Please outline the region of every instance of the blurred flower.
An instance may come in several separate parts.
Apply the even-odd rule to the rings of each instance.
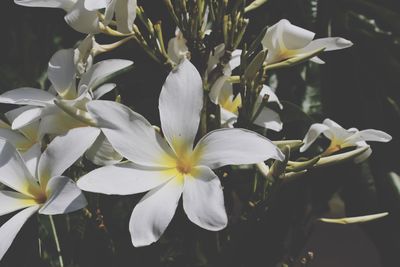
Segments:
[[[282,19],[268,29],[262,41],[263,48],[268,50],[268,52],[266,60],[267,64],[271,64],[291,58],[296,57],[300,57],[305,54],[324,48],[324,51],[338,50],[339,49],[347,48],[353,45],[351,41],[338,37],[322,38],[313,40],[315,33],[291,24],[288,20]],[[314,57],[310,59],[317,63],[325,63],[317,57]]]
[[[325,119],[322,124],[320,123],[316,123],[311,126],[305,137],[303,141],[304,145],[300,149],[301,153],[308,149],[322,133],[326,137],[332,141],[329,146],[323,153],[324,156],[327,156],[344,148],[349,147],[370,147],[365,141],[388,142],[393,138],[386,133],[382,131],[371,129],[364,130],[360,131],[355,128],[345,129],[339,125],[335,122],[329,119]],[[359,156],[355,158],[355,162],[361,162],[368,158],[372,152],[370,148]]]
[[[167,53],[171,60],[177,64],[183,59],[189,57],[190,53],[187,46],[186,47],[186,42],[187,42],[179,28],[176,28],[175,33],[175,37],[170,39],[168,43]]]
[[[100,29],[99,24],[99,19],[97,11],[91,11],[86,9],[84,5],[85,0],[14,0],[15,3],[19,5],[31,7],[61,8],[67,12],[64,18],[67,23],[75,30],[84,33],[98,33]]]
[[[75,211],[85,207],[87,203],[85,198],[81,191],[71,179],[65,176],[62,176],[63,172],[75,162],[83,152],[82,150],[86,148],[82,140],[87,138],[96,139],[95,135],[83,128],[73,130],[74,134],[70,136],[69,140],[63,140],[56,138],[49,144],[47,148],[41,156],[36,167],[35,175],[30,172],[28,167],[20,155],[11,144],[0,138],[0,158],[2,163],[0,167],[0,182],[15,191],[5,190],[0,190],[0,215],[8,214],[23,209],[15,215],[0,227],[0,260],[4,255],[10,246],[18,233],[26,221],[35,213],[50,215],[59,214],[63,214]]]
[[[105,26],[108,26],[112,20],[115,15],[117,30],[122,33],[131,33],[133,24],[136,17],[136,13],[137,1],[135,0],[85,0],[85,8],[90,11],[97,11],[101,9],[105,8],[104,20],[102,21]]]
[[[266,138],[255,133],[244,129],[220,129],[207,134],[194,146],[194,142],[198,129],[203,102],[202,80],[196,69],[188,60],[184,60],[178,67],[169,74],[163,86],[159,100],[159,109],[162,128],[165,139],[155,130],[147,120],[127,107],[117,103],[108,101],[93,101],[87,104],[87,108],[115,149],[131,162],[99,168],[82,177],[78,182],[78,186],[83,190],[108,194],[126,195],[149,191],[134,208],[130,222],[132,241],[135,246],[146,246],[158,240],[172,219],[182,194],[183,194],[183,207],[189,219],[194,223],[205,229],[216,231],[225,228],[227,221],[223,193],[219,179],[212,169],[232,164],[253,164],[272,158],[280,160],[284,158],[282,152]]]

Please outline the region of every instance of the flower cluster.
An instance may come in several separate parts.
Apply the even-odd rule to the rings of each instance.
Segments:
[[[184,211],[191,222],[207,230],[220,231],[229,223],[224,201],[224,189],[215,170],[228,165],[251,165],[270,167],[278,162],[287,163],[289,155],[281,151],[279,146],[265,137],[265,130],[281,131],[285,127],[279,113],[286,107],[279,101],[274,88],[267,85],[266,77],[269,70],[293,65],[308,60],[323,63],[317,56],[320,52],[350,47],[353,43],[342,38],[326,38],[313,40],[314,33],[291,24],[286,20],[280,21],[263,32],[251,49],[237,49],[248,22],[241,11],[225,19],[234,21],[235,29],[220,24],[215,14],[225,10],[198,0],[196,12],[179,14],[173,6],[168,7],[177,25],[176,37],[172,38],[165,49],[160,24],[153,24],[134,0],[15,0],[16,4],[34,7],[62,8],[66,11],[65,20],[74,30],[88,34],[76,48],[58,50],[50,59],[47,74],[51,87],[44,89],[25,87],[12,90],[0,95],[0,103],[22,105],[4,114],[7,121],[0,121],[0,182],[8,188],[0,191],[0,215],[20,211],[0,228],[0,260],[6,252],[24,223],[35,213],[48,215],[69,213],[83,208],[88,204],[81,190],[110,195],[128,195],[147,192],[132,211],[129,227],[133,246],[146,246],[158,240],[173,218],[181,197]],[[107,82],[119,73],[129,70],[133,62],[122,59],[108,59],[95,63],[97,55],[117,48],[130,39],[138,42],[151,58],[171,69],[162,87],[159,99],[160,128],[151,125],[145,118],[117,100],[99,100],[118,85]],[[358,162],[367,158],[372,151],[365,141],[387,142],[392,138],[384,132],[372,130],[345,129],[327,118],[322,124],[313,124],[304,139],[300,152],[304,151],[322,134],[331,140],[331,144],[320,156],[326,157],[347,147],[368,148],[350,156]],[[98,168],[80,177],[65,177],[64,172],[83,156],[96,164]],[[98,44],[95,38],[100,33],[118,36],[121,40],[112,44]],[[143,35],[134,23],[137,16],[149,32]],[[190,32],[186,21],[198,19],[197,31]],[[199,49],[196,45],[206,37],[210,38],[209,47]],[[216,43],[214,36],[224,31],[223,43]],[[195,56],[200,50],[204,62],[199,65]],[[291,171],[283,169],[281,176]],[[214,16],[209,15],[211,8]]]

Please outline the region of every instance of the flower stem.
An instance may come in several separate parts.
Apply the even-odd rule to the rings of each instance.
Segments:
[[[60,267],[64,267],[64,263],[61,252],[61,249],[58,237],[57,232],[54,221],[52,215],[49,215],[49,219],[51,224],[53,234],[55,242],[58,255],[60,266]]]

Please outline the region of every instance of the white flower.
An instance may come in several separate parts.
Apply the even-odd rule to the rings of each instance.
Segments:
[[[48,77],[52,84],[52,90],[54,94],[40,89],[28,88],[19,88],[3,93],[0,97],[0,103],[5,103],[31,106],[25,111],[20,113],[12,122],[12,129],[18,129],[39,121],[39,139],[45,134],[57,135],[64,134],[74,128],[91,126],[72,117],[55,105],[54,100],[63,100],[70,106],[76,108],[82,112],[85,112],[85,103],[99,98],[108,92],[115,88],[116,84],[104,84],[99,86],[106,79],[118,72],[132,65],[132,61],[115,59],[101,61],[95,64],[85,73],[80,78],[78,86],[76,86],[77,75],[74,60],[74,49],[64,49],[55,53],[49,62]],[[100,140],[95,143],[94,151],[90,151],[87,155],[94,163],[103,165],[120,161],[123,158],[119,156],[115,158],[116,154],[110,149],[111,147],[103,136],[99,136]],[[101,151],[103,152],[110,151],[110,161],[101,162],[97,156],[102,157],[106,155],[98,155],[95,151]],[[97,128],[90,127],[88,128],[100,134]]]
[[[136,17],[136,13],[137,1],[135,0],[85,0],[85,5],[84,5],[86,9],[92,11],[96,11],[105,8],[105,12],[103,24],[106,26],[110,23],[115,14],[116,26],[117,24],[117,30],[122,33],[128,33],[132,32],[132,28],[134,21]]]
[[[59,214],[63,214],[75,211],[85,207],[87,203],[85,198],[81,191],[71,179],[65,176],[62,176],[63,172],[75,162],[83,152],[85,146],[81,140],[81,136],[89,136],[93,139],[97,138],[93,133],[84,128],[71,130],[74,131],[68,140],[56,138],[49,144],[47,148],[40,157],[36,170],[35,175],[32,175],[24,161],[12,145],[4,140],[0,138],[0,182],[16,191],[6,190],[0,190],[0,215],[8,214],[23,209],[15,215],[0,227],[0,259],[3,257],[12,243],[19,231],[27,220],[35,213],[50,215]]]
[[[303,141],[304,145],[300,149],[301,153],[308,149],[315,140],[322,134],[327,138],[331,140],[329,147],[324,151],[323,155],[329,155],[344,148],[349,147],[370,147],[365,141],[388,142],[393,138],[386,133],[382,131],[371,129],[364,130],[360,131],[355,128],[345,129],[339,125],[335,122],[329,119],[325,119],[322,124],[320,123],[316,123],[311,126],[305,137]],[[359,156],[355,158],[355,162],[361,162],[368,158],[372,152],[370,148]]]
[[[266,61],[269,64],[275,63],[284,60],[295,57],[301,56],[307,53],[315,51],[322,48],[326,49],[323,51],[328,51],[346,48],[352,46],[352,42],[343,38],[337,37],[324,38],[313,40],[315,33],[291,24],[288,20],[283,19],[268,29],[262,41],[263,48],[268,50]],[[311,60],[317,63],[325,63],[317,57],[313,57]]]
[[[149,191],[134,208],[130,222],[130,229],[133,245],[138,246],[148,245],[158,240],[172,219],[182,194],[183,194],[183,208],[191,221],[205,229],[216,231],[226,227],[227,221],[223,193],[219,179],[212,169],[232,164],[254,164],[271,158],[283,160],[284,156],[280,150],[267,139],[253,132],[242,129],[221,129],[209,133],[199,140],[194,147],[194,141],[198,129],[203,102],[203,91],[201,77],[195,68],[188,60],[184,60],[166,79],[159,98],[159,108],[162,129],[165,139],[153,128],[147,120],[127,107],[117,103],[108,101],[93,101],[87,104],[87,109],[91,113],[114,148],[131,162],[99,168],[84,176],[78,182],[78,186],[83,190],[108,194],[126,195]]]
[[[64,18],[67,23],[75,30],[84,33],[98,33],[100,29],[99,26],[99,20],[97,11],[93,11],[87,10],[84,6],[85,0],[14,0],[15,3],[19,5],[31,7],[61,8],[67,12]]]

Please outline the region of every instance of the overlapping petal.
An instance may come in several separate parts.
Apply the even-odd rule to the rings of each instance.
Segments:
[[[244,129],[221,129],[213,131],[206,135],[200,140],[195,149],[195,153],[199,153],[200,157],[199,165],[204,165],[213,169],[228,165],[249,164],[253,164],[264,161],[268,159],[284,160],[284,154],[268,139],[254,132]]]
[[[58,51],[53,55],[48,64],[48,69],[47,71],[48,77],[55,89],[61,97],[66,98],[64,97],[75,98],[76,96],[75,83],[76,71],[74,61],[74,49],[63,49]]]
[[[13,104],[23,105],[44,106],[49,105],[47,104],[52,104],[55,97],[51,94],[43,90],[32,88],[26,87],[22,87],[24,88],[20,88],[8,91],[0,95],[0,103]]]
[[[31,206],[37,205],[37,202],[32,198],[18,192],[1,190],[3,191],[0,191],[0,216]]]

